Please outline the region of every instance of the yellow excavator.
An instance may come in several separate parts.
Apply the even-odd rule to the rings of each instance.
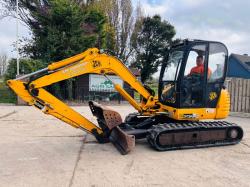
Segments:
[[[48,67],[12,80],[7,81],[8,86],[20,97],[27,103],[36,107],[46,114],[51,115],[76,128],[79,128],[93,135],[99,143],[112,142],[122,154],[126,154],[134,148],[136,139],[147,139],[148,143],[155,149],[161,151],[180,149],[208,147],[235,144],[241,141],[243,134],[242,128],[236,124],[218,120],[216,121],[210,119],[223,119],[228,116],[230,107],[230,101],[229,94],[225,88],[224,83],[227,71],[228,55],[228,51],[225,45],[219,42],[198,40],[185,40],[173,46],[166,50],[167,60],[162,64],[159,82],[158,95],[149,87],[141,83],[119,59],[111,55],[107,52],[103,52],[95,48],[88,49],[82,53],[58,62],[51,63]],[[107,80],[111,81],[116,89],[138,112],[129,114],[123,122],[119,113],[113,110],[92,101],[88,103],[93,114],[97,119],[98,125],[93,123],[47,91],[45,87],[58,82],[86,74],[97,74],[105,76]],[[139,103],[132,97],[118,84],[114,83],[109,76],[114,74],[117,75],[142,97]],[[198,68],[197,63],[198,59],[201,63]]]

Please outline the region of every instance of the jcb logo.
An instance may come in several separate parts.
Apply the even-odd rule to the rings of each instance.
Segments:
[[[216,92],[210,92],[209,97],[210,101],[211,101],[217,98],[217,96]]]
[[[96,68],[101,66],[101,65],[100,61],[93,61],[92,64],[93,68]]]

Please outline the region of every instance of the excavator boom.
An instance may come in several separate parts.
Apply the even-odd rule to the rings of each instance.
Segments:
[[[108,80],[109,74],[116,74],[123,80],[124,80],[146,100],[153,99],[149,93],[130,71],[121,61],[114,57],[104,53],[100,53],[99,49],[93,48],[85,51],[85,52],[61,61],[53,63],[46,68],[43,69],[16,79],[7,81],[10,88],[20,97],[30,105],[34,106],[41,110],[45,113],[53,116],[63,121],[76,128],[80,128],[95,136],[98,141],[102,143],[112,140],[123,153],[127,153],[134,145],[133,136],[122,133],[118,126],[122,121],[118,115],[119,120],[115,124],[111,119],[107,119],[107,113],[111,116],[117,116],[117,113],[107,108],[102,108],[95,103],[90,103],[91,111],[98,117],[99,127],[61,101],[43,88],[55,83],[85,74],[100,74],[106,76]],[[140,112],[145,109],[145,105],[138,103],[118,84],[114,84],[115,89],[137,110]],[[30,81],[25,81],[25,79],[36,76],[41,77]],[[112,133],[113,139],[109,137]],[[119,138],[117,137],[119,133]],[[103,122],[99,121],[103,120]]]

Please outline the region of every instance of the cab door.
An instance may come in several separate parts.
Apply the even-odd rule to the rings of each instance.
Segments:
[[[208,108],[216,108],[217,104],[221,91],[223,88],[224,83],[226,75],[227,67],[228,52],[226,47],[224,44],[217,42],[210,42],[209,44],[208,67],[208,69],[211,73],[211,75],[207,77],[206,93],[205,102],[205,107]]]
[[[179,75],[181,67],[181,65],[183,61],[184,51],[183,47],[179,47],[179,48],[174,49],[169,52],[167,62],[163,64],[161,71],[159,82],[159,90],[158,95],[160,102],[168,106],[179,108],[179,87],[179,83],[178,85],[179,79]]]
[[[181,82],[180,91],[180,97],[181,103],[180,101],[181,108],[201,108],[205,107],[205,103],[206,101],[205,97],[206,93],[206,82],[207,84],[206,78],[208,73],[207,73],[208,51],[208,42],[194,42],[189,46],[189,50],[187,52],[187,56],[185,61],[186,63]]]

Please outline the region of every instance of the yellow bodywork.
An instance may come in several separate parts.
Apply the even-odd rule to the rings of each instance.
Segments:
[[[50,114],[63,121],[73,126],[73,127],[80,128],[91,133],[94,128],[100,135],[102,132],[101,128],[100,128],[80,114],[58,99],[42,88],[44,87],[60,81],[75,77],[80,75],[92,73],[105,75],[114,74],[118,75],[121,79],[125,81],[139,93],[140,93],[142,97],[148,99],[152,97],[148,92],[124,64],[115,57],[100,53],[98,49],[94,48],[86,51],[82,53],[64,60],[50,64],[47,69],[49,74],[28,83],[22,80],[18,79],[12,80],[8,80],[7,83],[12,90],[20,97],[30,105],[35,106],[40,109],[46,114]],[[147,104],[153,106],[151,102],[139,104],[119,85],[115,83],[114,87],[134,108],[140,112],[143,112],[143,110],[148,109]],[[37,95],[31,94],[34,89],[37,93]]]
[[[212,119],[217,119],[224,118],[228,115],[230,102],[228,94],[226,90],[222,90],[220,96],[218,103],[217,108],[198,108],[178,109],[168,106],[162,105],[156,96],[152,96],[121,61],[114,57],[101,52],[97,49],[93,48],[85,51],[85,52],[64,60],[50,64],[46,69],[48,74],[28,83],[20,79],[11,80],[7,81],[10,88],[20,97],[30,105],[35,106],[40,109],[46,114],[52,115],[76,128],[81,128],[91,134],[94,128],[99,134],[103,133],[101,128],[96,125],[58,99],[42,88],[57,82],[85,74],[100,74],[108,77],[109,74],[115,74],[127,83],[144,98],[147,102],[137,103],[119,84],[114,84],[115,89],[140,113],[146,115],[157,115],[157,113],[164,113],[170,117],[177,120],[189,120]],[[155,110],[156,105],[160,106]]]
[[[216,108],[174,108],[170,106],[162,105],[161,106],[160,111],[164,111],[168,113],[169,117],[176,120],[191,120],[198,121],[196,120],[215,119],[222,119],[226,118],[229,114],[230,108],[230,97],[228,91],[224,89],[222,89],[221,92]]]

